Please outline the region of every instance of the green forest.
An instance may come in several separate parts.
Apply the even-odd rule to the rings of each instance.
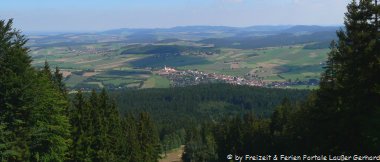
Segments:
[[[79,90],[75,93],[68,93],[59,67],[51,68],[47,60],[42,68],[36,68],[31,65],[30,49],[26,46],[27,40],[19,30],[13,28],[13,20],[0,20],[0,161],[43,161],[111,161],[156,162],[165,156],[166,152],[185,144],[185,149],[181,159],[186,162],[205,162],[234,161],[225,157],[229,155],[312,155],[316,154],[335,155],[359,155],[378,156],[380,152],[380,47],[379,20],[380,8],[374,0],[361,0],[349,3],[345,17],[345,27],[337,32],[338,40],[330,42],[330,51],[321,76],[319,88],[315,90],[274,89],[224,84],[203,84],[194,86],[160,89],[136,89],[89,91]]]

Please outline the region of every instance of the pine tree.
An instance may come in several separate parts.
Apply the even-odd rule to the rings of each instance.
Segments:
[[[13,160],[18,160],[25,159],[29,156],[27,144],[27,140],[29,136],[29,130],[27,130],[27,125],[29,113],[32,108],[26,104],[34,99],[30,97],[23,97],[25,93],[24,92],[29,86],[33,84],[34,72],[30,65],[31,60],[29,56],[27,55],[28,49],[24,47],[26,40],[20,33],[12,28],[13,19],[6,22],[3,20],[0,21],[0,93],[0,115],[1,123],[6,127],[2,128],[4,132],[9,132],[8,137],[4,139],[3,147],[0,153],[2,158],[2,159]]]
[[[291,111],[291,106],[292,106],[290,102],[287,98],[284,98],[284,99],[279,107],[277,107],[273,114],[271,118],[271,122],[270,126],[271,130],[271,133],[275,135],[278,134],[282,134],[285,130],[288,123],[288,119],[290,115]]]
[[[121,141],[120,137],[122,133],[120,117],[116,104],[114,100],[111,100],[108,106],[107,105],[108,114],[105,114],[107,118],[108,123],[107,130],[107,138],[109,142],[108,145],[110,154],[109,159],[111,161],[115,161],[117,160],[119,155],[118,154],[120,147]]]
[[[70,134],[70,126],[68,117],[66,115],[66,110],[68,103],[66,99],[55,87],[51,81],[45,73],[41,73],[38,80],[36,87],[30,89],[30,93],[33,94],[36,101],[36,103],[31,103],[34,108],[31,114],[32,122],[30,123],[32,127],[30,135],[31,137],[30,151],[32,155],[31,160],[42,161],[62,161],[65,159],[70,143],[71,145]]]
[[[68,150],[70,143],[69,131],[70,127],[67,117],[64,112],[64,107],[67,106],[67,101],[55,89],[48,76],[35,70],[31,65],[31,59],[28,53],[28,48],[24,47],[27,41],[19,31],[12,29],[12,19],[7,22],[0,20],[0,77],[0,106],[0,124],[2,131],[0,139],[2,143],[0,147],[0,156],[3,161],[63,161]]]
[[[121,142],[122,146],[120,154],[121,155],[121,159],[123,159],[126,161],[132,161],[130,162],[137,161],[142,161],[141,153],[138,138],[137,122],[135,118],[134,118],[132,114],[128,114],[122,121],[122,134],[121,138],[122,140]]]
[[[379,71],[379,64],[376,58],[379,54],[376,50],[376,43],[379,38],[377,32],[378,25],[373,23],[373,15],[377,14],[374,10],[374,4],[372,0],[362,0],[357,4],[354,0],[348,7],[348,11],[346,14],[345,25],[346,31],[342,30],[338,32],[339,43],[338,44],[338,54],[330,60],[338,63],[336,74],[337,94],[336,92],[337,100],[336,110],[342,121],[338,121],[338,127],[345,138],[336,138],[337,144],[336,143],[337,150],[346,150],[350,152],[367,152],[372,149],[365,147],[357,148],[358,144],[368,146],[366,141],[376,139],[372,134],[368,134],[364,135],[367,125],[376,126],[372,122],[364,122],[368,117],[363,114],[373,114],[379,105],[380,95],[376,94],[375,89],[380,80],[376,71]],[[344,141],[352,141],[349,143]]]
[[[48,79],[53,81],[53,77],[51,73],[51,69],[49,64],[47,60],[45,60],[43,70],[42,68],[42,72],[48,77]]]
[[[337,44],[332,43],[331,48],[325,70],[321,78],[320,88],[316,93],[315,103],[309,105],[309,110],[305,111],[304,115],[308,116],[308,120],[298,122],[308,123],[308,125],[302,124],[305,126],[303,135],[304,143],[310,143],[309,152],[351,153],[368,153],[380,149],[379,143],[375,142],[380,135],[378,131],[370,131],[380,126],[374,114],[378,114],[380,105],[379,101],[380,95],[376,92],[376,88],[380,81],[378,74],[380,68],[378,58],[379,54],[378,49],[379,29],[377,17],[379,12],[377,4],[372,0],[360,0],[359,2],[353,1],[347,6],[348,11],[345,18],[345,29],[337,32],[339,40]]]
[[[146,113],[140,113],[139,117],[138,126],[138,139],[142,156],[142,161],[151,162],[153,162],[158,161],[160,152],[161,152],[160,148],[159,139],[157,131],[152,122],[149,115]]]
[[[63,95],[66,96],[67,94],[66,86],[65,85],[63,81],[63,76],[61,72],[60,71],[59,67],[56,67],[55,70],[54,75],[52,76],[54,84]]]
[[[84,96],[81,90],[79,90],[75,96],[74,102],[73,105],[73,109],[71,113],[71,124],[73,128],[72,130],[72,134],[73,142],[71,150],[71,160],[74,161],[89,161],[89,155],[88,148],[89,146],[87,142],[88,142],[88,135],[86,131],[87,129],[87,123],[86,118],[87,112],[86,112],[88,105]]]
[[[90,110],[89,114],[91,117],[91,127],[89,131],[90,131],[91,137],[91,145],[90,143],[91,151],[91,155],[92,161],[100,161],[99,152],[100,149],[101,151],[104,146],[104,142],[102,138],[104,127],[102,121],[102,112],[99,106],[99,99],[98,95],[95,90],[92,90],[89,100],[90,106]]]
[[[98,99],[98,105],[100,117],[102,125],[100,132],[101,134],[100,136],[101,142],[99,145],[101,146],[99,150],[97,150],[98,152],[98,157],[103,161],[108,161],[113,158],[113,153],[112,153],[110,144],[111,144],[110,138],[108,138],[108,134],[110,127],[110,121],[108,121],[108,115],[110,114],[109,105],[110,104],[109,97],[105,89],[103,89],[100,93]]]

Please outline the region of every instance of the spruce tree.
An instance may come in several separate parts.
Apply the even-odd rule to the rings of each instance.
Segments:
[[[48,78],[48,79],[53,81],[53,76],[52,75],[50,66],[47,60],[45,60],[44,65],[42,71]]]
[[[69,130],[70,126],[67,117],[64,112],[64,109],[67,105],[67,101],[55,89],[49,78],[45,73],[39,72],[31,66],[31,59],[28,53],[29,49],[25,47],[26,39],[19,31],[12,29],[12,19],[7,22],[1,20],[0,23],[0,115],[0,124],[2,131],[0,139],[2,143],[0,147],[0,156],[2,160],[7,161],[64,161],[70,142]]]
[[[125,159],[125,161],[142,161],[141,153],[140,148],[140,143],[138,140],[137,122],[135,118],[134,118],[132,114],[128,114],[123,118],[122,123],[122,134],[121,138],[122,140],[121,142],[122,146],[120,156],[121,154],[121,159]]]
[[[157,131],[152,122],[149,115],[146,113],[140,113],[139,117],[138,126],[138,137],[140,148],[142,154],[141,155],[142,161],[150,162],[154,162],[158,161],[159,157],[160,152],[161,154],[159,139]]]
[[[38,81],[36,86],[30,89],[30,94],[33,94],[35,99],[35,103],[31,103],[34,108],[31,114],[32,122],[30,123],[32,127],[30,135],[31,137],[30,151],[32,155],[31,160],[34,161],[61,161],[65,160],[66,154],[68,150],[69,146],[71,142],[70,137],[70,126],[68,117],[66,115],[66,108],[68,107],[68,103],[66,99],[55,87],[51,81],[45,73],[40,73]]]
[[[95,90],[92,90],[89,100],[90,106],[90,110],[89,114],[91,117],[91,127],[89,131],[90,131],[91,137],[91,145],[90,143],[91,151],[91,155],[92,161],[99,161],[100,159],[99,154],[99,150],[101,150],[104,146],[104,142],[102,138],[104,128],[101,118],[102,120],[102,114],[101,110],[99,106],[99,99],[98,95]]]
[[[71,147],[71,160],[74,161],[90,161],[89,145],[88,140],[89,142],[88,131],[88,122],[86,119],[87,114],[88,116],[87,107],[88,109],[88,104],[81,90],[79,90],[76,94],[74,99],[73,108],[71,115],[72,132],[73,143]]]
[[[378,16],[379,12],[378,7],[374,0],[361,0],[358,2],[353,0],[347,7],[347,11],[344,24],[345,28],[337,32],[338,40],[337,44],[332,43],[325,70],[321,78],[320,88],[316,93],[315,102],[309,105],[309,109],[303,114],[309,117],[306,121],[300,121],[300,123],[309,123],[304,125],[302,136],[304,143],[310,143],[309,152],[352,153],[375,153],[380,150],[380,146],[377,140],[380,135],[378,131],[373,131],[373,129],[379,129],[379,121],[376,119],[379,112],[380,102],[379,103],[380,96],[377,91],[377,87],[380,81],[378,74],[380,69],[379,62],[378,42],[379,36]]]
[[[54,84],[63,95],[66,96],[67,94],[66,86],[65,85],[63,81],[63,76],[61,72],[60,71],[59,67],[58,66],[55,68],[54,75],[52,76]]]
[[[113,155],[110,144],[110,138],[108,138],[108,132],[110,128],[110,121],[108,121],[109,117],[108,119],[109,111],[110,111],[108,107],[110,102],[109,99],[109,97],[105,89],[103,89],[100,93],[98,99],[98,110],[99,112],[102,125],[100,132],[100,136],[101,142],[100,144],[99,142],[100,148],[97,153],[100,160],[107,161],[111,159],[112,159]]]

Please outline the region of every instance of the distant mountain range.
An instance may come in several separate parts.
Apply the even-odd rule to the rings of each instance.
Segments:
[[[310,43],[318,43],[318,45],[311,48],[323,48],[327,47],[330,41],[336,38],[336,31],[341,29],[343,27],[337,26],[310,26],[304,25],[288,26],[284,25],[282,26],[262,26],[240,27],[214,26],[184,26],[169,28],[141,29],[133,29],[127,28],[110,30],[101,32],[85,33],[71,33],[52,35],[29,36],[29,45],[38,47],[55,46],[63,46],[95,43],[108,42],[139,43],[167,43],[183,41],[212,45],[216,47],[238,48],[245,49],[263,48],[264,47],[279,46]]]
[[[126,28],[109,30],[99,33],[106,34],[120,34],[143,33],[154,33],[167,32],[171,33],[176,32],[201,33],[213,33],[220,32],[229,33],[260,32],[293,33],[302,33],[300,32],[309,33],[325,31],[334,31],[339,30],[342,26],[325,26],[309,25],[311,26],[305,25],[297,25],[293,26],[287,25],[281,25],[279,26],[262,26],[240,27],[216,26],[182,26],[170,28],[150,28],[152,29]]]

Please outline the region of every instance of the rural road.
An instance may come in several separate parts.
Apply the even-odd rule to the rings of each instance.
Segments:
[[[181,159],[183,151],[184,151],[184,146],[183,144],[180,148],[173,150],[167,153],[167,156],[162,159],[159,160],[159,162],[182,162],[182,159]]]

